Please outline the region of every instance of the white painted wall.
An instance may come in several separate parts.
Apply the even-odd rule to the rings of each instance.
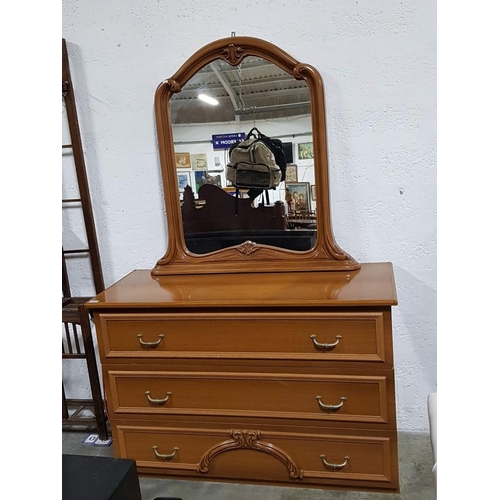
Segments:
[[[394,326],[398,421],[401,431],[427,430],[426,395],[436,387],[436,1],[348,0],[287,0],[235,0],[231,2],[183,0],[108,0],[62,0],[62,36],[67,40],[106,284],[110,285],[135,268],[152,268],[166,250],[166,226],[153,109],[154,90],[161,81],[171,76],[195,50],[216,39],[236,34],[263,38],[281,47],[298,60],[312,64],[322,75],[325,87],[334,234],[339,245],[361,262],[393,262],[400,305],[394,309]],[[72,397],[83,397],[85,382],[78,369],[64,365],[63,375]],[[90,282],[78,281],[77,294],[89,293]],[[63,191],[71,191],[71,182],[63,172]],[[75,273],[83,273],[83,264],[74,265]],[[77,239],[78,222],[73,222],[72,231]]]

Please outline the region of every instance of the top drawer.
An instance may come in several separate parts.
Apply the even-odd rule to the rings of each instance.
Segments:
[[[367,312],[291,313],[147,313],[128,314],[104,313],[96,315],[101,360],[123,362],[125,358],[156,360],[179,358],[255,360],[313,360],[369,362],[392,367],[391,310]]]

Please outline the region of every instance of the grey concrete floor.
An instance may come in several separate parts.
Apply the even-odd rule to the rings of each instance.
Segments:
[[[349,492],[336,490],[294,488],[208,482],[189,481],[144,477],[139,478],[143,500],[152,500],[161,496],[179,497],[183,500],[222,500],[435,500],[436,492],[431,472],[432,466],[432,453],[428,433],[406,433],[400,432],[398,436],[399,454],[400,494],[394,494],[363,492]],[[89,446],[81,443],[89,433],[96,432],[88,429],[83,431],[72,431],[64,430],[62,434],[62,454],[69,454],[103,456],[113,456],[113,445],[106,447]]]

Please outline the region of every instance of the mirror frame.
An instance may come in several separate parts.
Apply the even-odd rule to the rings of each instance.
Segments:
[[[330,217],[325,105],[322,79],[316,69],[309,65],[299,62],[273,44],[258,38],[234,36],[217,40],[204,46],[193,54],[172,77],[162,82],[157,88],[155,95],[155,108],[160,159],[168,227],[168,247],[165,254],[151,271],[153,276],[188,274],[201,274],[259,272],[332,271],[347,271],[359,269],[360,264],[338,246],[334,240]],[[315,246],[307,251],[294,251],[248,241],[239,245],[204,254],[194,254],[188,250],[185,243],[181,210],[177,185],[177,175],[172,125],[169,102],[173,94],[178,93],[197,71],[211,62],[220,59],[235,67],[247,56],[257,56],[275,64],[295,78],[305,80],[309,88],[311,101],[311,114],[316,194],[317,237]]]

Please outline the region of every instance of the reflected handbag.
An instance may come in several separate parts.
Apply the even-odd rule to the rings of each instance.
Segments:
[[[230,161],[226,167],[226,178],[234,186],[238,188],[263,190],[275,188],[286,176],[286,162],[283,144],[280,140],[267,137],[254,127],[247,135],[244,141],[235,144],[230,148],[229,155]]]

